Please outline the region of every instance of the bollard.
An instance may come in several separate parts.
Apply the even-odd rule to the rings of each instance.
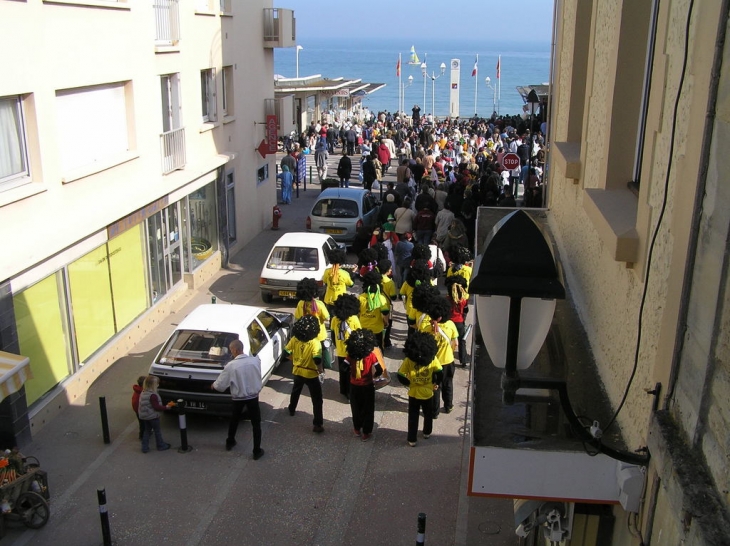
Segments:
[[[103,538],[103,546],[111,546],[112,544],[110,528],[106,502],[106,498],[105,489],[97,489],[98,502]]]
[[[299,198],[299,181],[297,178],[296,185],[296,197]]]
[[[211,302],[212,304],[216,304],[217,302],[217,298],[214,294],[211,298]]]
[[[192,446],[188,445],[187,436],[186,417],[184,407],[184,399],[177,399],[177,406],[179,413],[179,423],[181,442],[181,446],[178,450],[179,453],[187,453],[193,450]]]
[[[110,444],[110,435],[108,419],[106,406],[105,397],[101,396],[103,397],[99,397],[99,401],[101,417],[103,436],[103,440],[105,444]]]
[[[417,539],[416,546],[425,546],[425,537],[426,517],[426,513],[418,513],[418,520]]]

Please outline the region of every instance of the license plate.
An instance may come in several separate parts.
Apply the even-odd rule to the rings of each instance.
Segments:
[[[188,408],[195,409],[199,409],[203,410],[207,409],[207,405],[205,402],[193,401],[186,401],[185,403],[185,407]]]
[[[295,298],[296,296],[296,292],[294,291],[279,291],[279,295],[280,297],[291,298]]]
[[[325,233],[330,234],[340,234],[345,233],[345,230],[344,229],[332,228],[326,228],[325,231]]]

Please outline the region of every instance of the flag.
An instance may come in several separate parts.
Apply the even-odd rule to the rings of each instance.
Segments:
[[[498,80],[500,78],[501,70],[501,66],[500,68],[501,62],[501,54],[498,58],[498,61],[496,67],[496,76]]]
[[[400,77],[401,73],[401,57],[399,53],[399,56],[396,67],[396,76],[399,77]]]
[[[474,66],[472,72],[472,77],[474,77],[477,75],[478,69],[478,56],[477,54]]]

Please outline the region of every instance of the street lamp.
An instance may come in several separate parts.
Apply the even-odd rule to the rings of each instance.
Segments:
[[[495,112],[496,114],[496,87],[495,87],[491,85],[491,78],[487,76],[485,80],[487,87],[493,91],[493,116]]]
[[[435,80],[439,78],[444,75],[446,69],[446,65],[442,62],[440,66],[440,75],[436,76],[432,71],[431,80],[432,78],[432,114],[435,122],[436,117],[435,114]]]
[[[403,85],[402,90],[402,105],[401,112],[405,114],[405,103],[406,105],[405,96],[405,89],[409,87],[413,84],[414,79],[412,75],[409,75],[408,80],[408,85],[402,84]]]
[[[297,45],[296,48],[296,78],[299,78],[299,54],[300,50],[304,49],[302,45]]]
[[[428,74],[427,73],[427,66],[425,62],[423,62],[420,66],[423,78],[423,101],[422,103],[425,108],[426,100],[426,82]]]
[[[516,210],[506,216],[494,226],[475,262],[472,279],[468,291],[475,296],[477,321],[484,345],[494,366],[504,369],[501,381],[503,404],[513,405],[519,389],[531,390],[538,389],[557,391],[561,407],[575,435],[589,446],[610,457],[631,464],[648,465],[649,455],[639,455],[611,447],[587,430],[576,414],[570,402],[566,379],[554,377],[520,376],[519,371],[530,367],[543,344],[551,327],[557,299],[565,299],[566,293],[561,272],[545,235],[528,214],[522,210]]]

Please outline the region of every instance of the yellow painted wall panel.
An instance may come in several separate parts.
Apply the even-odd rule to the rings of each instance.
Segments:
[[[116,237],[108,242],[109,254],[109,264],[111,275],[111,282],[113,293],[113,300],[117,331],[121,330],[144,311],[147,306],[147,286],[146,281],[144,247],[142,237],[142,223]]]

